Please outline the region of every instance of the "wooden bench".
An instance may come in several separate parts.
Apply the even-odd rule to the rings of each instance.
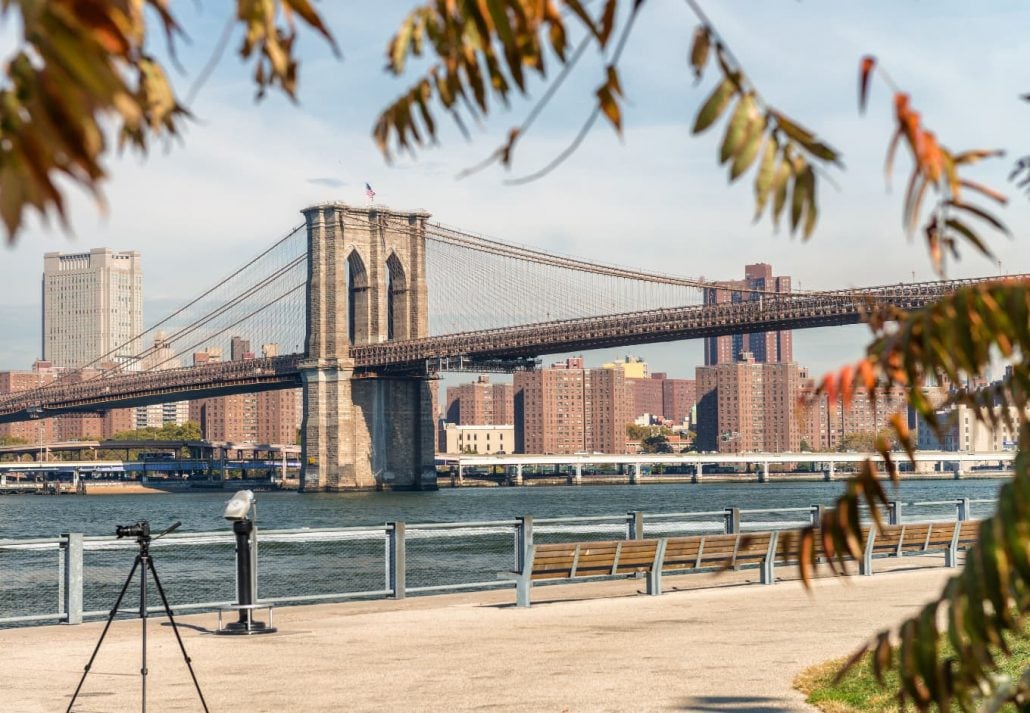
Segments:
[[[771,551],[775,546],[776,532],[726,535],[706,535],[652,539],[560,543],[533,545],[528,550],[523,571],[499,573],[501,577],[516,580],[516,602],[518,606],[529,606],[532,583],[537,581],[574,580],[602,577],[647,575],[647,594],[658,595],[662,591],[662,572],[675,573],[758,565],[762,567],[762,583],[772,584]]]
[[[516,580],[516,605],[528,608],[533,582],[573,581],[591,578],[646,575],[648,595],[661,595],[663,574],[684,574],[694,572],[759,567],[761,584],[773,584],[777,564],[796,564],[800,530],[688,536],[653,539],[599,541],[542,544],[529,546],[522,572],[500,572],[499,577]],[[859,569],[862,575],[873,575],[873,558],[891,556],[899,557],[944,552],[946,567],[956,567],[957,551],[967,548],[977,540],[980,521],[949,522],[885,525],[881,528],[862,527],[862,533],[866,543]],[[814,557],[825,560],[821,537],[817,530],[814,545]]]
[[[699,571],[731,569],[753,566],[761,567],[761,583],[773,584],[772,562],[779,532],[749,533],[689,536],[664,538],[659,568],[655,574],[652,594],[661,594],[663,572],[672,574]]]
[[[517,606],[529,606],[532,581],[573,580],[598,577],[625,576],[636,576],[639,572],[648,574],[648,593],[652,591],[652,581],[660,540],[621,540],[542,544],[531,546],[528,550],[523,571],[499,573],[502,577],[516,580]]]
[[[966,549],[977,540],[980,522],[967,520],[959,522],[954,521],[885,525],[870,532],[867,538],[862,564],[860,570],[863,575],[873,575],[873,557],[899,557],[930,554],[943,552],[945,556],[945,567],[956,567],[958,549]]]
[[[780,532],[774,558],[773,565],[798,565],[798,559],[801,530],[785,530]],[[818,562],[826,561],[827,557],[823,544],[821,531],[817,529],[814,534],[813,549],[813,555]],[[864,525],[861,529],[863,539],[868,536],[869,528]],[[842,558],[846,561],[855,561],[855,559],[845,552]],[[835,554],[835,559],[839,558]]]

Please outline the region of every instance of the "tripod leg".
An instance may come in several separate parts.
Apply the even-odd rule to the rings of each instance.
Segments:
[[[120,606],[135,573],[141,562],[141,558],[138,554],[133,565],[111,610],[107,621],[90,658],[84,669],[83,674],[66,710],[66,713],[71,713],[73,707],[84,683],[85,679],[91,668],[112,622]]]
[[[208,708],[194,671],[190,658],[187,653],[180,634],[174,619],[173,614],[164,591],[157,574],[152,558],[148,558],[147,564],[153,577],[158,592],[163,604],[165,612],[171,625],[185,662],[189,671],[204,711],[208,713]]]
[[[140,598],[139,609],[141,621],[142,648],[141,659],[141,713],[146,713],[146,685],[148,672],[147,667],[147,620],[148,616],[147,605],[147,574],[148,566],[152,566],[149,552],[141,554]]]

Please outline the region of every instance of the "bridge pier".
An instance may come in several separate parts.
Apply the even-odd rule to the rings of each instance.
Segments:
[[[695,465],[691,480],[692,484],[700,484],[703,480],[703,465],[699,460]]]
[[[351,346],[423,337],[428,334],[428,304],[425,277],[425,212],[396,212],[376,207],[356,208],[340,203],[326,203],[304,209],[308,240],[308,267],[305,360],[299,364],[304,396],[301,490],[402,489],[436,489],[434,426],[430,380],[427,376],[357,373],[350,355]]]
[[[514,485],[520,486],[524,484],[523,471],[523,465],[520,463],[515,465],[515,472]]]
[[[824,482],[832,482],[835,478],[835,464],[829,461],[827,471],[824,471]]]
[[[768,482],[769,478],[769,462],[764,462],[761,469],[758,473],[758,482],[763,483]]]

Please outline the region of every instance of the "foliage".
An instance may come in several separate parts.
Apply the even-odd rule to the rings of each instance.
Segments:
[[[572,146],[540,174],[549,170],[571,152],[601,114],[621,134],[623,90],[618,71],[619,57],[644,0],[605,0],[593,14],[580,0],[496,0],[484,3],[431,1],[412,10],[392,39],[387,50],[387,69],[398,76],[404,72],[408,59],[429,50],[437,59],[414,85],[379,115],[372,134],[388,160],[394,151],[414,149],[436,141],[437,119],[433,104],[440,104],[466,133],[464,116],[475,121],[489,114],[491,96],[507,106],[513,87],[525,96],[529,74],[546,78],[546,56],[563,68],[523,123],[509,130],[508,140],[476,169],[496,161],[509,168],[516,145],[588,46],[594,45],[605,58],[605,72],[595,93],[596,104]],[[840,153],[765,100],[695,2],[689,3],[702,23],[695,31],[688,60],[699,82],[713,55],[721,78],[694,120],[694,134],[708,129],[733,105],[719,152],[719,163],[727,164],[731,182],[741,177],[758,160],[754,184],[757,221],[768,204],[776,224],[790,199],[790,230],[810,237],[817,220],[817,165],[840,165]],[[569,37],[578,33],[583,37],[570,55]]]
[[[673,448],[669,443],[666,435],[661,433],[655,433],[644,438],[641,443],[641,452],[646,453],[673,453]]]
[[[890,691],[898,689],[899,681],[896,671],[885,672],[884,677],[886,688],[876,681],[873,658],[867,654],[864,659],[853,667],[839,682],[836,675],[846,661],[836,660],[816,665],[801,673],[795,681],[795,686],[806,695],[806,701],[824,710],[842,713],[869,711],[886,713],[900,710],[896,696]],[[1030,666],[1030,637],[1025,636],[1029,633],[1025,626],[1020,638],[1010,637],[1011,656],[1003,658],[999,673],[1011,682],[1019,678],[1023,671]],[[954,652],[945,642],[943,649],[945,654],[951,656]]]
[[[900,444],[891,429],[882,429],[878,432],[870,431],[855,431],[844,434],[838,443],[837,450],[841,452],[850,452],[867,453],[876,451],[878,444],[886,443],[889,450],[894,451]]]
[[[672,431],[670,428],[660,425],[642,425],[631,423],[626,425],[626,431],[627,437],[631,440],[642,441],[646,438],[658,434],[665,436],[671,435]]]
[[[965,240],[987,257],[992,257],[990,250],[974,229],[955,214],[961,212],[1007,234],[1008,230],[999,220],[979,206],[969,203],[961,191],[966,189],[1004,205],[1007,201],[1005,196],[992,188],[960,176],[959,169],[987,158],[1004,155],[1000,150],[982,149],[952,153],[939,143],[935,134],[924,127],[920,114],[911,107],[909,94],[894,89],[893,99],[896,128],[888,149],[885,173],[889,181],[898,144],[903,138],[914,163],[904,198],[903,224],[909,235],[913,233],[920,217],[922,202],[928,188],[940,196],[923,229],[932,263],[936,271],[943,273],[945,250],[957,258],[959,239]],[[871,74],[879,67],[874,57],[867,56],[860,62],[859,103],[861,111],[865,109]],[[885,82],[892,84],[884,73]]]
[[[1030,284],[1012,279],[961,288],[920,311],[885,310],[868,315],[874,338],[863,360],[823,379],[819,392],[847,403],[860,385],[875,398],[876,387],[906,386],[911,407],[939,436],[944,425],[937,420],[937,406],[924,395],[922,387],[930,383],[956,384],[948,403],[972,406],[974,417],[994,425],[1003,420],[1019,435],[1013,480],[1000,490],[997,514],[981,523],[978,543],[968,551],[962,571],[950,580],[941,593],[895,631],[885,630],[855,653],[845,670],[871,650],[875,676],[882,684],[887,670],[898,673],[897,696],[922,710],[930,707],[971,709],[978,697],[1030,706],[1030,673],[1003,690],[996,676],[1000,663],[1010,656],[1009,638],[1025,641],[1024,616],[1030,608],[1030,360]],[[931,261],[938,272],[944,272],[943,247],[957,257],[955,233],[988,253],[973,230],[946,214],[948,208],[962,208],[1004,232],[1004,226],[989,214],[960,200],[958,189],[963,186],[991,196],[992,189],[972,185],[956,176],[962,161],[939,146],[934,136],[922,128],[919,115],[907,109],[907,96],[894,93],[898,127],[888,153],[888,173],[895,144],[904,136],[915,162],[904,211],[906,223],[914,226],[923,190],[931,184],[941,197],[925,228]],[[814,539],[820,537],[832,569],[839,569],[834,556],[860,556],[862,541],[858,504],[867,504],[877,525],[886,497],[878,480],[878,466],[867,460],[833,509],[825,514],[818,530],[809,527],[800,540],[802,572],[807,581],[816,565]],[[1006,379],[987,389],[958,388],[999,360],[1010,368]],[[889,428],[911,459],[915,446],[903,415],[894,414]],[[875,441],[891,478],[898,478],[888,438],[880,433]],[[871,60],[865,59],[860,68],[860,104],[864,105]],[[966,152],[981,159],[997,152]],[[950,653],[941,646],[944,639],[952,646]]]
[[[5,446],[24,445],[30,443],[27,439],[22,438],[13,436],[0,436],[0,446]]]
[[[111,440],[118,441],[140,441],[157,440],[180,441],[201,441],[200,425],[193,421],[188,421],[181,425],[167,423],[160,427],[151,427],[121,432],[114,434]]]
[[[177,100],[162,64],[154,57],[148,44],[151,21],[159,27],[174,55],[174,39],[183,33],[165,0],[2,0],[0,10],[5,21],[12,7],[19,14],[22,33],[19,49],[4,58],[4,73],[0,83],[0,217],[12,242],[23,222],[26,209],[33,208],[45,219],[56,215],[67,228],[61,181],[67,180],[88,190],[102,206],[101,185],[106,176],[102,161],[109,148],[104,127],[118,126],[118,143],[145,155],[150,138],[176,138],[190,112]],[[333,42],[330,34],[307,0],[236,0],[236,20],[246,28],[240,53],[243,58],[255,57],[255,77],[259,98],[270,85],[294,97],[298,65],[293,54],[295,15]]]
[[[806,452],[810,452],[814,451],[806,439],[801,439],[799,446],[799,451],[803,453]]]

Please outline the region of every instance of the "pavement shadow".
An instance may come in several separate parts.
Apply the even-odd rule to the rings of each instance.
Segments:
[[[726,711],[756,713],[781,713],[796,709],[781,698],[755,696],[753,697],[744,696],[700,696],[686,699],[680,706],[680,710],[704,713],[721,713]]]
[[[175,626],[180,629],[189,629],[208,634],[214,634],[215,631],[202,626],[176,621]],[[161,627],[171,628],[171,623],[166,621],[161,623]]]

